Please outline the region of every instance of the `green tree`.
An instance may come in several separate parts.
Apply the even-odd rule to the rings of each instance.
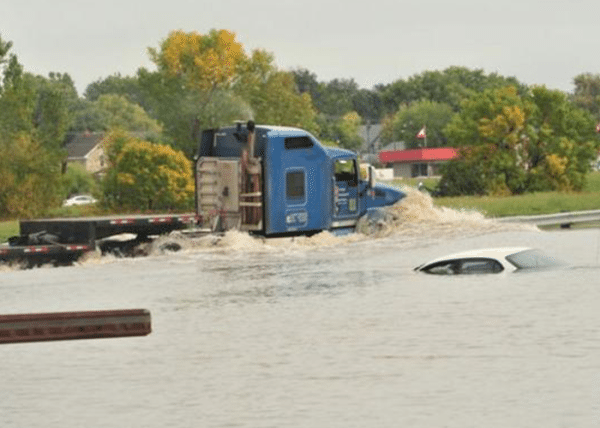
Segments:
[[[513,194],[542,190],[580,190],[585,183],[585,178],[598,147],[598,139],[593,135],[594,123],[589,114],[570,103],[563,92],[549,90],[544,87],[536,87],[522,97],[514,86],[501,89],[487,90],[464,102],[462,111],[452,119],[444,131],[453,145],[462,147],[460,159],[455,161],[459,166],[445,169],[440,185],[448,194],[466,191],[451,186],[462,181],[455,175],[470,171],[477,171],[469,175],[473,193],[478,193],[481,189],[490,194]]]
[[[61,150],[65,136],[71,126],[73,118],[73,107],[77,101],[77,95],[71,79],[68,75],[57,74],[51,73],[49,78],[24,73],[4,89],[0,101],[0,129],[8,135],[23,132],[29,133],[41,142],[43,146],[51,150]]]
[[[428,71],[412,76],[406,80],[401,79],[380,88],[382,101],[387,112],[394,112],[402,105],[407,105],[422,100],[427,100],[450,105],[455,112],[460,110],[462,101],[487,89],[501,88],[508,86],[515,86],[520,94],[526,93],[527,87],[521,84],[513,77],[504,77],[494,73],[488,75],[479,69],[473,70],[463,67],[450,67],[442,71]]]
[[[140,88],[138,76],[122,76],[121,74],[117,73],[102,79],[100,79],[88,85],[84,93],[84,98],[89,101],[96,101],[100,96],[109,94],[125,96],[132,103],[140,105],[145,109],[146,109],[144,94]]]
[[[24,131],[10,136],[0,135],[0,150],[3,154],[0,158],[0,218],[34,217],[42,214],[50,207],[57,206],[61,198],[60,173],[60,158],[45,148]]]
[[[329,82],[319,82],[315,74],[306,69],[297,69],[292,71],[299,92],[309,94],[317,111],[316,120],[320,129],[321,136],[325,138],[337,138],[336,133],[337,123],[345,114],[355,111],[363,120],[373,123],[379,122],[383,117],[384,110],[380,90],[376,88],[372,90],[368,89],[360,89],[354,79],[334,79]]]
[[[157,121],[151,118],[142,107],[128,100],[125,96],[113,94],[102,94],[94,101],[81,100],[80,108],[76,114],[74,123],[72,130],[77,132],[88,131],[106,131],[115,128],[120,128],[132,132],[144,133],[157,138],[162,132],[162,127]]]
[[[396,114],[390,120],[383,123],[384,129],[382,133],[382,139],[384,142],[401,141],[405,142],[407,148],[416,148],[423,144],[421,140],[417,140],[416,136],[421,129],[426,125],[427,143],[427,147],[439,147],[448,145],[448,141],[443,133],[444,128],[450,121],[455,114],[450,105],[427,100],[423,100],[411,104],[402,106]]]
[[[3,90],[11,86],[22,75],[23,69],[22,65],[18,61],[17,56],[13,53],[9,53],[12,47],[12,42],[3,40],[0,33],[0,74],[3,76],[0,84],[0,94],[2,94]]]
[[[22,68],[14,54],[9,54],[11,43],[0,40],[0,51],[2,63],[2,87],[0,93],[0,179],[0,216],[7,217],[32,216],[40,214],[50,207],[57,205],[61,197],[60,170],[62,155],[61,145],[70,120],[69,109],[69,78],[65,75],[52,74],[49,79],[22,72]]]
[[[324,115],[340,117],[352,111],[354,107],[353,102],[353,98],[358,92],[358,84],[352,79],[333,79],[325,84],[317,107]]]
[[[300,127],[317,134],[319,129],[316,123],[316,113],[311,99],[308,93],[299,94],[293,74],[277,70],[273,63],[273,56],[263,51],[254,51],[250,60],[240,75],[239,80],[233,87],[234,92],[249,103],[254,120],[258,123],[265,123],[279,125]]]
[[[352,150],[359,151],[362,140],[359,134],[359,130],[362,120],[357,112],[349,112],[342,117],[337,123],[338,138],[338,142],[341,147]]]
[[[78,102],[78,96],[73,82],[69,74],[54,73],[50,73],[49,78],[36,77],[36,85],[37,97],[33,120],[37,135],[44,146],[57,150],[61,150],[67,133],[73,124],[74,107]]]
[[[171,210],[190,209],[193,203],[194,191],[191,164],[184,154],[166,145],[152,143],[131,137],[121,132],[114,132],[107,140],[106,149],[110,164],[104,183],[105,200],[113,207],[130,209]]]
[[[600,122],[600,74],[585,73],[579,75],[574,78],[575,89],[572,98],[575,105],[591,113],[596,120]]]
[[[87,171],[84,166],[77,163],[71,163],[61,178],[63,185],[63,197],[65,198],[77,194],[98,194],[99,190],[97,181],[92,174]]]

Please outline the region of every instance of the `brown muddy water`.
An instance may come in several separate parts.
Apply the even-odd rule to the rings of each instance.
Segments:
[[[4,428],[183,427],[597,427],[600,420],[600,229],[545,232],[526,226],[495,223],[477,213],[435,209],[427,197],[413,194],[393,211],[396,218],[375,235],[356,234],[340,238],[325,233],[309,238],[262,240],[231,232],[218,242],[210,238],[192,240],[179,238],[184,250],[135,259],[94,258],[72,267],[23,270],[0,269],[0,310],[1,314],[146,307],[152,314],[153,332],[147,337],[1,345],[0,427]],[[564,268],[549,271],[466,276],[434,276],[415,272],[412,268],[430,259],[452,252],[485,247],[515,245],[535,246],[568,263]]]

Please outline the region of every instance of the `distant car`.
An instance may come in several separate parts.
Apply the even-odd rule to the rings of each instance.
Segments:
[[[432,274],[444,274],[448,275],[461,274],[479,274],[498,273],[506,271],[512,271],[528,269],[545,269],[559,266],[563,263],[545,254],[541,251],[537,249],[526,247],[509,247],[507,248],[495,248],[476,250],[453,254],[430,261],[415,268],[416,271]]]
[[[63,202],[63,206],[69,206],[80,205],[93,204],[97,202],[97,200],[91,196],[89,195],[77,195],[68,199]]]

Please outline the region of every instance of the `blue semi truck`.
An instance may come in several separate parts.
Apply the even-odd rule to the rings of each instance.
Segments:
[[[366,181],[362,179],[356,154],[348,150],[326,147],[308,132],[297,128],[268,126],[257,126],[252,122],[223,128],[207,130],[202,133],[195,169],[196,191],[196,212],[204,220],[204,226],[215,231],[233,229],[244,230],[268,236],[279,236],[299,234],[310,234],[325,230],[343,232],[354,230],[359,219],[371,209],[392,205],[405,196],[401,191],[392,187],[374,183],[373,170],[369,167]]]
[[[28,265],[38,265],[46,263],[69,264],[88,252],[96,250],[128,255],[136,253],[140,243],[148,242],[154,236],[184,229],[199,234],[218,232],[234,229],[270,237],[276,236],[309,235],[325,230],[340,233],[353,231],[361,217],[376,208],[392,205],[404,197],[403,193],[392,187],[374,183],[372,168],[368,173],[368,179],[362,180],[356,154],[347,150],[325,147],[309,133],[297,128],[269,126],[255,126],[253,122],[223,128],[206,130],[202,133],[195,162],[196,213],[183,214],[121,215],[107,217],[28,219],[20,220],[20,236],[11,238],[8,245],[0,245],[0,261],[24,260]],[[134,236],[130,241],[111,240],[112,236],[126,234]]]

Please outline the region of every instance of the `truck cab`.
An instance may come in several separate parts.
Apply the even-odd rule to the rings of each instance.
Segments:
[[[351,151],[335,148],[324,147],[314,136],[303,130],[289,127],[257,126],[250,122],[245,126],[241,124],[224,128],[207,130],[202,133],[195,169],[196,189],[196,209],[206,226],[214,230],[240,229],[269,236],[312,234],[324,230],[338,231],[354,229],[360,217],[372,208],[392,205],[404,197],[403,193],[392,187],[375,184],[371,172],[368,180],[361,179],[357,156]]]

